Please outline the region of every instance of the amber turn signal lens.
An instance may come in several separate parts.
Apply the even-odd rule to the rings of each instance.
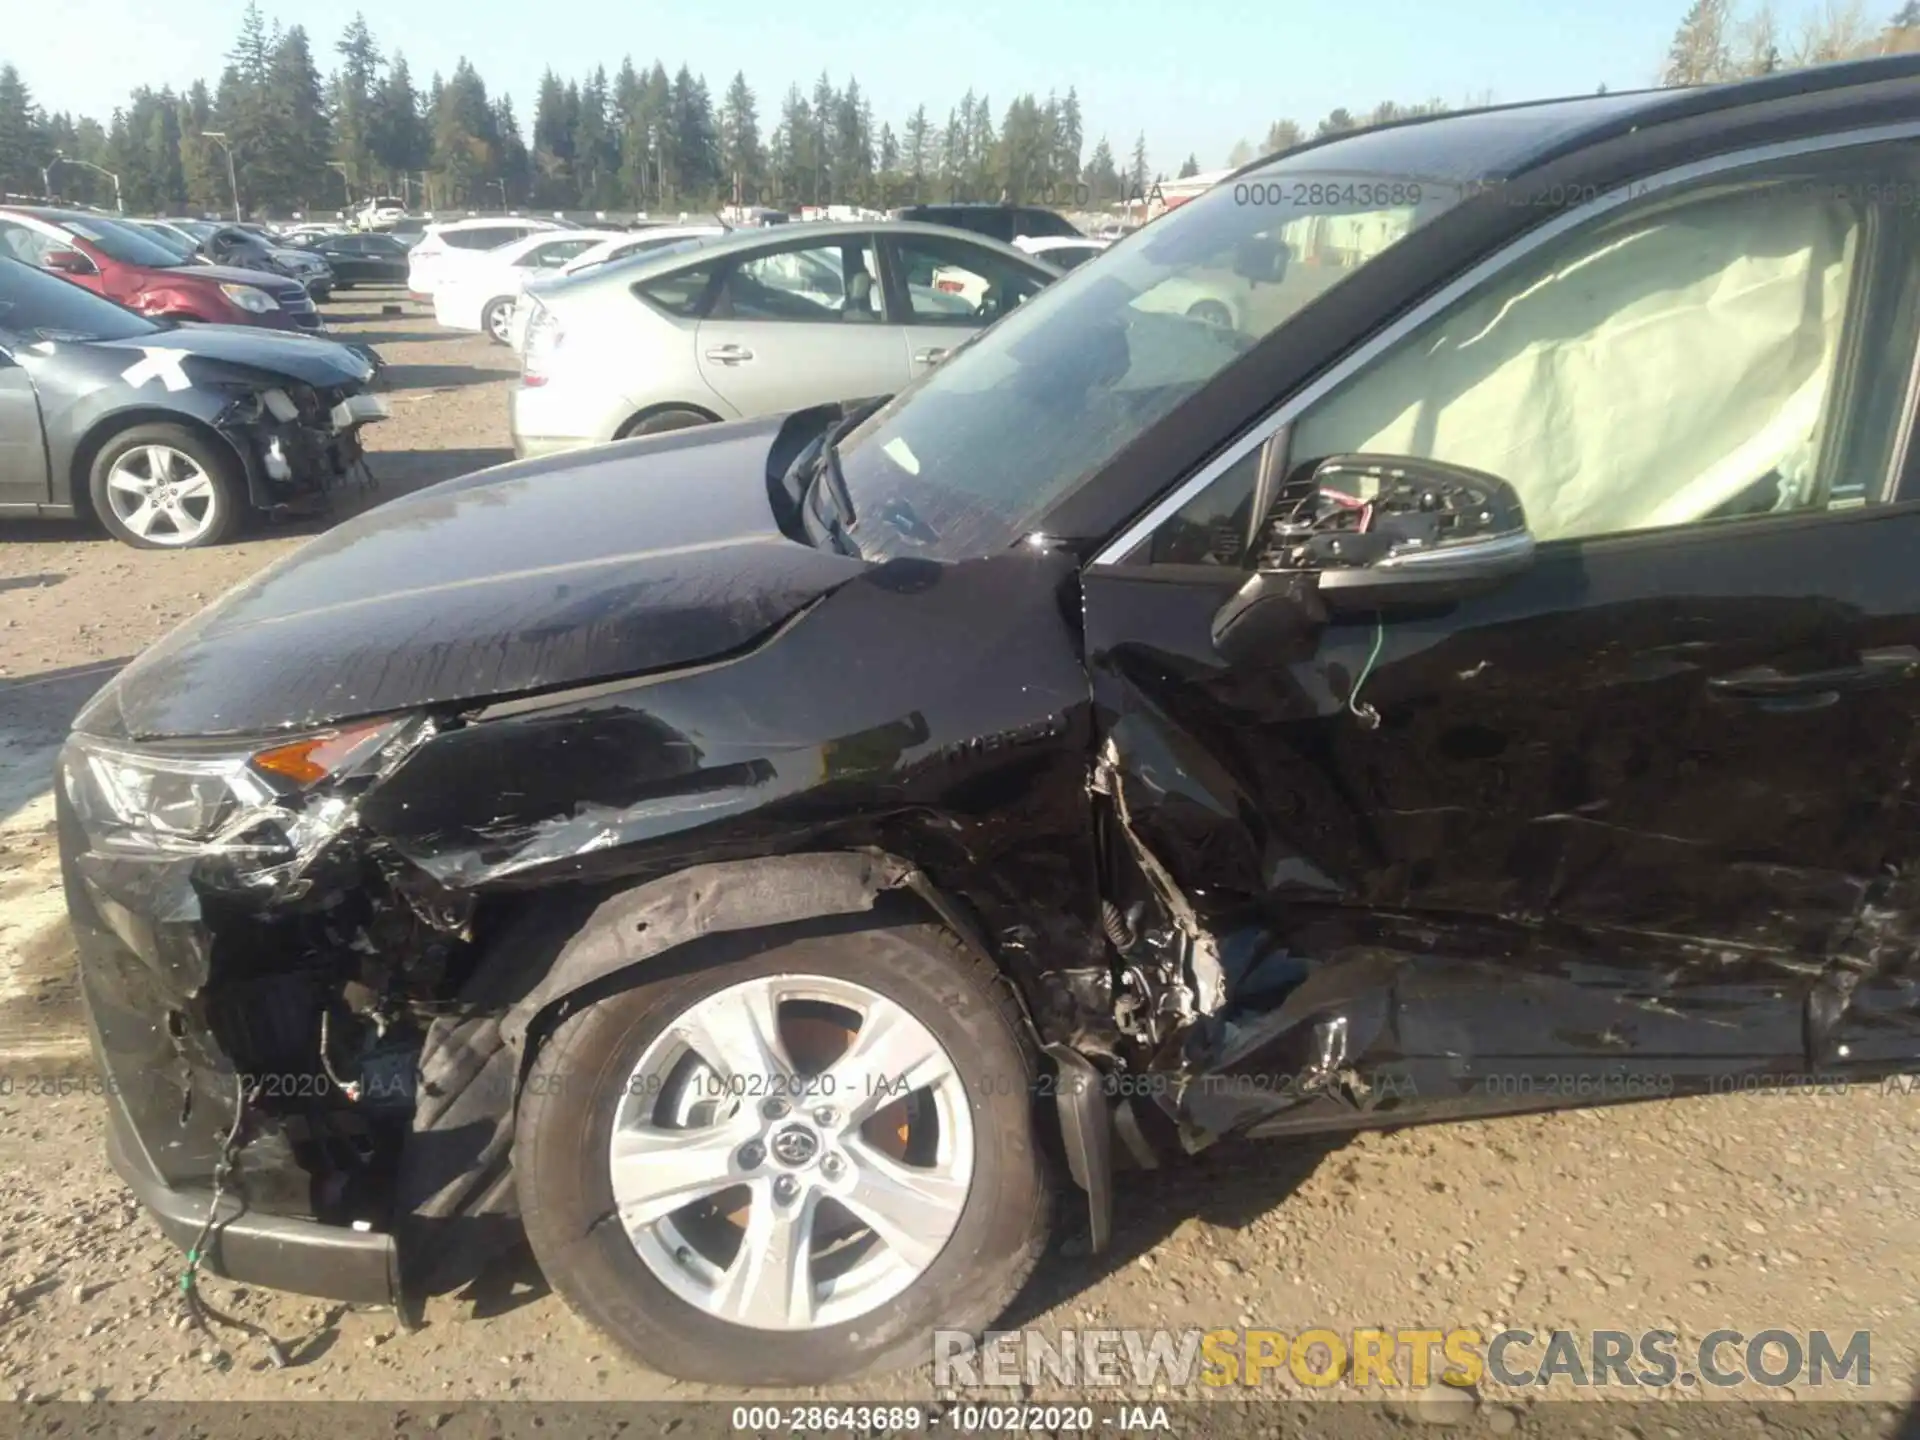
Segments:
[[[389,720],[378,720],[341,730],[308,737],[255,754],[251,761],[255,768],[293,781],[302,786],[313,784],[331,775],[368,740],[390,726]]]

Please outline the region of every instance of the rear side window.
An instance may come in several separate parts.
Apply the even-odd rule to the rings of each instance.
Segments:
[[[696,318],[702,313],[715,268],[712,261],[634,284],[632,288],[635,295],[668,314],[682,318]]]
[[[484,227],[472,229],[441,232],[439,239],[450,247],[471,250],[486,250],[524,237],[529,231],[508,227]]]

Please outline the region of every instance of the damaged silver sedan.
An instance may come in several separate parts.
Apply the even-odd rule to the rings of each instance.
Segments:
[[[131,665],[82,712],[59,766],[61,850],[117,1169],[196,1263],[251,1282],[416,1310],[524,1234],[555,1290],[646,1365],[702,1381],[807,1385],[925,1359],[931,1330],[989,1326],[1026,1280],[1058,1218],[1107,1243],[1120,1167],[1167,1165],[1216,1141],[1703,1092],[1736,1075],[1887,1073],[1918,1057],[1911,735],[1920,686],[1914,273],[1903,187],[1920,162],[1920,63],[1906,56],[1698,91],[1606,96],[1381,126],[1262,161],[1071,272],[897,397],[624,442],[448,481],[351,520],[231,593]],[[1232,327],[1166,302],[1202,290],[1234,297]]]

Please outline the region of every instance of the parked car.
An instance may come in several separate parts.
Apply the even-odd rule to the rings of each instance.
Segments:
[[[394,197],[370,197],[356,212],[356,219],[360,228],[370,230],[393,224],[406,218],[407,208],[404,200]]]
[[[232,533],[248,512],[279,513],[311,507],[360,463],[360,426],[386,416],[384,401],[366,390],[375,369],[363,356],[325,340],[229,326],[179,326],[151,319],[13,258],[0,258],[0,516],[95,517],[113,537],[138,547],[184,549],[214,544]]]
[[[1009,244],[1022,237],[1083,238],[1073,224],[1057,212],[1039,205],[977,203],[954,203],[950,204],[921,204],[897,208],[889,213],[894,219],[966,229]]]
[[[249,228],[201,221],[132,218],[123,222],[159,239],[162,243],[208,263],[283,275],[301,282],[314,300],[322,302],[329,298],[334,276],[323,258],[298,248],[274,243]]]
[[[283,242],[293,244],[314,237],[350,233],[350,227],[334,222],[306,222],[289,226],[280,232],[280,237]]]
[[[500,217],[471,219],[428,225],[421,239],[409,251],[410,269],[408,283],[411,292],[430,299],[441,274],[462,269],[480,254],[538,232],[556,231],[563,228],[552,222],[533,219]]]
[[[1091,1250],[1108,1246],[1118,1167],[1173,1163],[1213,1142],[1765,1085],[1814,1074],[1863,1080],[1920,1066],[1910,927],[1920,834],[1908,820],[1920,686],[1920,495],[1909,181],[1920,155],[1920,59],[1904,55],[1740,82],[1460,112],[1311,141],[1197,197],[1034,296],[885,403],[821,407],[491,469],[360,514],[231,592],[119,673],[77,717],[56,785],[63,870],[116,1165],[171,1237],[235,1280],[410,1307],[524,1233],[552,1288],[643,1364],[704,1383],[812,1386],[927,1358],[933,1331],[989,1327],[1047,1251],[1054,1157],[1074,1179]],[[696,262],[630,271],[665,324],[735,303],[815,324],[783,286],[724,288],[753,252],[728,238]],[[1136,303],[1178,276],[1223,277],[1257,297],[1240,332]],[[871,246],[891,309],[902,297],[896,231],[823,234],[852,290]],[[218,1177],[246,1188],[208,1235]]]
[[[594,248],[628,238],[615,232],[594,230],[537,231],[521,239],[478,253],[472,261],[443,271],[434,289],[434,312],[437,323],[450,329],[480,331],[502,346],[510,341],[513,309],[528,278],[547,273],[557,273],[566,262]]]
[[[559,272],[566,276],[577,275],[612,261],[663,250],[670,246],[682,246],[689,241],[702,241],[730,232],[727,226],[698,224],[684,226],[672,225],[652,226],[613,237],[582,252],[565,262]]]
[[[385,233],[326,233],[300,237],[296,243],[322,258],[333,272],[335,289],[343,290],[355,285],[397,285],[406,283],[409,275],[408,246],[401,240]]]
[[[1047,262],[1063,270],[1068,270],[1104,252],[1112,244],[1111,240],[1049,236],[1044,237],[1020,236],[1011,243],[1024,252],[1044,258]]]
[[[286,276],[242,268],[195,263],[155,237],[129,225],[93,214],[48,207],[0,207],[0,250],[16,259],[60,273],[64,278],[146,315],[170,319],[259,326],[321,334],[326,328],[305,286]]]
[[[432,223],[424,217],[414,216],[405,216],[390,222],[367,228],[364,233],[387,235],[402,242],[410,247],[422,240]]]
[[[664,257],[638,257],[530,288],[521,354],[523,374],[511,402],[516,454],[546,454],[619,438],[898,390],[976,331],[1008,313],[1059,275],[1045,263],[977,235],[907,222],[834,222],[741,230]],[[933,287],[933,272],[944,265],[978,279],[977,299],[942,293]]]

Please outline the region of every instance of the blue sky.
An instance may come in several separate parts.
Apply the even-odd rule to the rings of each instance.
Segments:
[[[827,0],[708,0],[661,7],[597,0],[533,6],[522,0],[389,0],[364,12],[385,50],[403,49],[419,84],[466,53],[490,85],[511,92],[524,127],[543,66],[572,77],[631,52],[638,63],[686,61],[719,92],[737,68],[756,89],[764,128],[790,80],[807,86],[824,66],[840,84],[852,73],[871,94],[877,119],[899,123],[920,102],[940,121],[969,85],[993,98],[996,117],[1015,93],[1079,87],[1090,146],[1104,132],[1121,154],[1144,129],[1152,167],[1172,172],[1191,150],[1206,170],[1221,165],[1239,137],[1258,143],[1272,119],[1291,117],[1307,126],[1338,104],[1359,111],[1383,99],[1516,100],[1652,84],[1686,0],[1621,0],[1577,6],[1528,0],[1370,0],[1355,4],[1292,4],[1277,0],[902,0],[842,7]],[[3,0],[11,12],[0,38],[0,59],[17,65],[42,105],[104,116],[138,83],[177,85],[218,74],[245,0],[83,0],[79,10],[27,0]],[[312,0],[261,0],[266,15],[306,26],[330,69],[331,46],[353,6]],[[1778,9],[1789,32],[1803,8],[1789,0]]]

